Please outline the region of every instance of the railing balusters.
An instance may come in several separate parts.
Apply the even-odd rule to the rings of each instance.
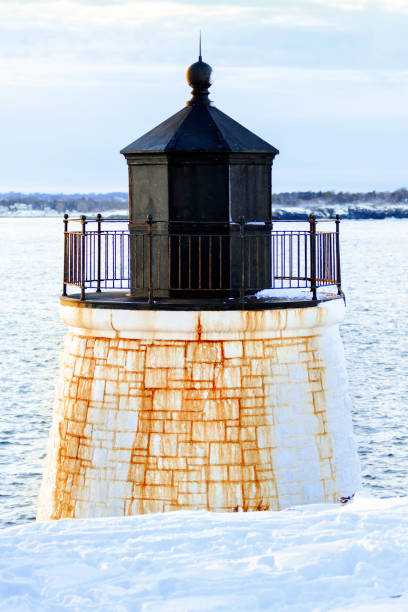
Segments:
[[[311,280],[311,288],[313,300],[317,299],[316,271],[316,219],[314,215],[309,215],[310,233],[310,258]]]
[[[340,254],[340,216],[335,214],[336,240],[336,275],[335,277],[338,291],[338,295],[342,295],[341,282],[341,277]]]
[[[68,257],[68,218],[68,214],[64,214],[63,222],[64,226],[64,250],[63,273],[63,286],[62,295],[65,296],[67,295],[67,281],[69,281]]]
[[[265,228],[256,227],[251,232],[243,217],[227,226],[236,229],[228,233],[218,233],[209,229],[207,222],[201,233],[198,221],[191,231],[184,229],[179,233],[171,228],[153,231],[153,224],[160,224],[149,215],[144,223],[135,223],[139,228],[130,242],[128,230],[103,229],[102,223],[111,224],[99,214],[92,220],[84,215],[79,219],[69,219],[68,215],[64,215],[64,251],[62,296],[66,296],[70,285],[80,288],[80,300],[86,299],[88,290],[93,288],[97,294],[106,289],[130,289],[130,267],[134,266],[135,290],[140,291],[140,298],[144,295],[150,305],[154,302],[154,290],[200,292],[191,297],[198,297],[203,291],[210,292],[215,297],[222,291],[239,291],[239,300],[245,300],[246,293],[257,291],[270,285],[277,288],[310,287],[313,299],[317,300],[317,289],[322,286],[335,285],[339,296],[341,292],[339,217],[334,218],[336,231],[317,231],[317,219],[311,214],[308,230],[272,229],[272,224],[265,224]],[[72,229],[72,223],[80,221],[80,231]],[[239,238],[239,250],[234,261],[234,248]],[[168,266],[168,280],[165,281],[165,267]],[[167,241],[167,255],[164,241],[162,253],[162,240]],[[234,275],[236,286],[232,286]],[[156,249],[156,237],[159,242]],[[231,275],[232,265],[235,271]]]
[[[153,287],[152,283],[153,277],[152,273],[153,259],[152,231],[152,226],[153,220],[152,215],[149,214],[147,217],[148,233],[148,300],[149,304],[153,304]]]
[[[102,216],[99,212],[97,215],[97,283],[96,292],[101,292],[101,232]]]
[[[240,243],[241,266],[240,283],[240,300],[243,301],[245,294],[245,235],[245,219],[242,215],[239,219]]]
[[[85,249],[86,231],[86,216],[82,214],[81,219],[82,228],[80,248],[80,272],[81,294],[81,301],[85,299],[85,294],[86,272],[86,253]]]

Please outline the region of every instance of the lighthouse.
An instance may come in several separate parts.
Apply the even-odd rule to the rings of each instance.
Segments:
[[[67,327],[37,514],[39,520],[117,516],[187,509],[234,511],[278,510],[294,505],[337,501],[352,497],[359,485],[358,459],[352,429],[344,356],[339,331],[345,308],[341,286],[340,220],[274,221],[271,198],[272,165],[278,150],[214,106],[209,99],[212,68],[200,58],[186,72],[193,95],[183,109],[121,150],[129,171],[129,217],[126,221],[101,218],[64,218],[64,264],[61,316]]]

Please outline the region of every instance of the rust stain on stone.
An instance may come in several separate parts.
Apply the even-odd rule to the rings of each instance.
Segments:
[[[51,442],[56,449],[56,485],[53,494],[53,507],[43,511],[53,518],[130,514],[196,508],[230,511],[239,507],[246,510],[277,509],[306,501],[302,496],[305,463],[319,470],[315,485],[323,490],[321,501],[332,501],[334,496],[333,447],[327,419],[324,374],[317,336],[258,339],[245,338],[244,334],[265,328],[266,311],[241,312],[243,339],[213,341],[202,340],[201,319],[197,323],[197,340],[148,340],[68,336],[61,366],[62,383],[56,409],[61,418],[58,432]],[[303,446],[310,450],[310,457],[298,453]]]

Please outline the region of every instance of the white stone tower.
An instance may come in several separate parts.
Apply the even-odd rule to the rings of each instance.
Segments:
[[[97,219],[65,220],[64,288],[61,300],[62,319],[68,326],[39,502],[38,519],[123,515],[181,509],[244,510],[279,509],[298,504],[333,501],[353,495],[359,484],[358,460],[352,430],[344,360],[338,328],[345,310],[340,278],[339,221],[320,223],[312,217],[307,222],[286,224],[273,221],[271,206],[271,166],[277,150],[210,104],[208,97],[211,69],[201,58],[186,73],[194,95],[185,108],[122,150],[129,164],[129,224]],[[73,285],[79,293],[66,294]]]

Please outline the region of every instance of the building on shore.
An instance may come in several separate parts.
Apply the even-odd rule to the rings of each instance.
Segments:
[[[359,486],[359,468],[352,428],[343,349],[338,328],[344,313],[344,297],[341,289],[339,219],[295,222],[273,221],[271,195],[271,175],[276,149],[212,105],[207,96],[212,68],[200,58],[186,72],[193,94],[186,107],[122,150],[129,166],[129,221],[94,218],[64,219],[64,275],[61,316],[68,327],[38,508],[38,520],[126,515],[184,509],[230,510],[277,510],[296,505],[349,499]]]

